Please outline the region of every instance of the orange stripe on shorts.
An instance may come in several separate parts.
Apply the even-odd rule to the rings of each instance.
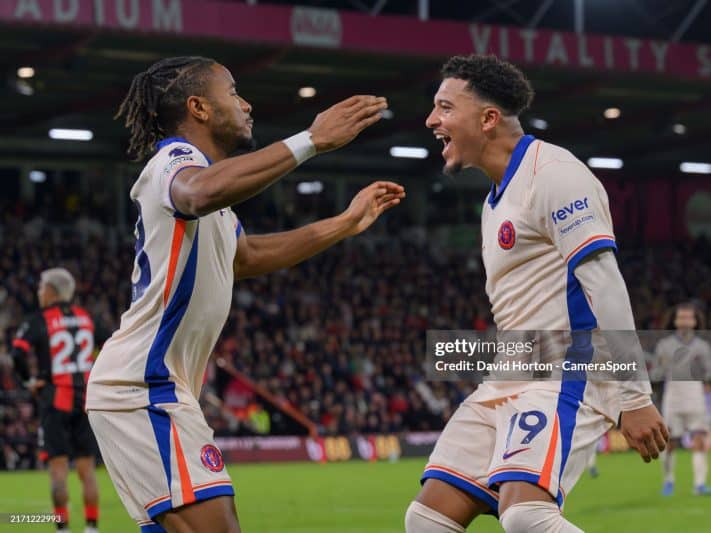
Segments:
[[[174,422],[171,418],[171,425],[175,447],[178,470],[180,479],[183,504],[184,505],[195,502],[195,496],[185,458],[180,441],[180,439]]]
[[[224,485],[231,486],[232,482],[228,480],[221,480],[219,481],[211,482],[193,486],[193,490],[199,490],[215,486]]]
[[[547,452],[545,461],[539,480],[539,486],[547,490],[550,490],[551,480],[551,476],[557,448],[559,429],[559,422],[558,415],[556,414],[551,438]]]
[[[168,496],[163,496],[155,499],[144,505],[144,509],[148,509],[153,506],[164,501],[171,499],[171,495],[166,495]]]
[[[519,466],[504,466],[491,470],[488,474],[489,478],[498,473],[503,472],[522,472],[535,474],[540,476],[540,472],[536,470],[523,467]]]
[[[425,466],[425,471],[430,470],[439,470],[453,475],[473,484],[488,493],[496,499],[498,499],[498,493],[492,490],[488,487],[475,479],[465,475],[457,471],[447,467],[439,465],[433,464],[429,464]]]

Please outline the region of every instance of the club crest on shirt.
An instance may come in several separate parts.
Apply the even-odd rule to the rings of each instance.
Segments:
[[[213,472],[218,472],[224,469],[224,461],[220,450],[214,445],[209,444],[202,447],[201,452],[201,460],[204,466]]]
[[[511,221],[507,220],[500,225],[498,232],[498,242],[501,248],[507,250],[511,249],[515,243],[515,230],[513,225]]]

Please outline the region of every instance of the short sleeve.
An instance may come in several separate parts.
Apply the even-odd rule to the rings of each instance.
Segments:
[[[196,218],[181,213],[176,209],[171,196],[171,185],[176,176],[181,172],[189,168],[204,168],[209,166],[209,162],[205,156],[194,146],[185,142],[173,142],[162,147],[157,161],[158,165],[156,169],[158,176],[156,183],[160,200],[161,207],[177,218],[191,219]]]
[[[29,352],[31,348],[35,350],[42,348],[41,343],[46,341],[47,332],[44,319],[41,314],[35,313],[27,317],[19,326],[15,333],[12,344],[13,348],[18,348],[25,352]]]
[[[542,230],[551,240],[559,251],[571,271],[587,256],[592,252],[603,249],[617,250],[613,230],[607,195],[601,183],[581,162],[558,162],[547,165],[535,178],[535,187],[533,209],[538,210],[539,220],[542,220]]]
[[[14,363],[16,373],[25,381],[30,378],[30,371],[27,360],[27,356],[33,348],[36,355],[39,346],[41,333],[39,321],[37,316],[33,315],[22,323],[17,330],[13,339],[11,355]]]
[[[31,320],[26,320],[17,328],[12,344],[13,349],[18,349],[25,353],[29,353],[35,343],[35,332],[32,327]]]

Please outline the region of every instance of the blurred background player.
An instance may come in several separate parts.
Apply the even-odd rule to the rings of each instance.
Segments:
[[[606,191],[587,167],[566,150],[524,134],[518,117],[532,102],[533,90],[521,70],[493,56],[454,56],[442,67],[442,80],[425,124],[443,144],[444,172],[451,175],[464,168],[479,167],[493,182],[482,213],[482,255],[487,277],[486,288],[498,330],[554,331],[635,330],[627,289],[614,256],[616,247]],[[582,531],[563,517],[559,509],[581,475],[599,439],[620,420],[623,434],[646,462],[658,456],[668,437],[661,417],[651,402],[649,382],[590,382],[564,375],[562,381],[486,381],[459,406],[440,436],[422,476],[423,489],[405,513],[407,533],[461,532],[481,513],[497,514],[506,533],[578,532]],[[576,356],[577,339],[564,356]]]
[[[67,478],[70,458],[74,459],[75,465],[82,487],[87,533],[96,533],[98,520],[98,489],[95,473],[96,442],[84,410],[86,382],[94,360],[94,349],[107,338],[101,327],[97,329],[92,319],[84,309],[71,303],[76,285],[73,277],[65,268],[52,268],[42,272],[37,295],[41,310],[27,318],[18,329],[12,344],[12,355],[17,373],[37,398],[41,422],[39,437],[42,454],[48,465],[51,482],[51,492],[55,514],[62,518],[56,529],[69,529]],[[36,357],[37,376],[31,376],[28,357],[32,352]]]
[[[697,336],[694,329],[703,329],[703,319],[693,303],[683,303],[676,307],[673,314],[673,325],[677,332],[660,340],[655,351],[658,363],[665,375],[662,412],[669,429],[671,438],[668,449],[663,456],[664,481],[662,493],[665,497],[674,493],[675,473],[675,448],[679,447],[682,438],[687,432],[691,433],[692,443],[693,492],[697,495],[711,495],[711,489],[707,486],[708,460],[705,448],[705,439],[708,427],[704,381],[711,379],[711,347],[709,343]]]
[[[384,98],[356,95],[319,114],[308,130],[248,154],[229,158],[231,152],[253,149],[251,105],[238,94],[231,72],[210,58],[178,57],[161,60],[135,77],[119,112],[131,132],[130,153],[139,160],[154,153],[130,192],[140,214],[136,226],[136,253],[131,307],[123,314],[120,328],[103,349],[89,381],[87,408],[107,469],[128,512],[144,531],[239,531],[230,478],[198,402],[207,363],[230,310],[234,279],[256,276],[290,267],[369,227],[381,213],[399,203],[405,189],[391,182],[377,182],[361,190],[342,214],[287,232],[248,236],[230,207],[256,194],[312,156],[345,145],[367,127],[378,121],[387,104]]]

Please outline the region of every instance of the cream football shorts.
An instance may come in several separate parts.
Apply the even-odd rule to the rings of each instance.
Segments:
[[[212,431],[198,406],[172,403],[125,411],[112,411],[90,410],[88,416],[108,472],[127,511],[144,532],[164,530],[152,520],[160,514],[183,505],[224,495],[234,496],[234,491],[220,451],[215,444]]]
[[[530,482],[547,490],[560,506],[581,475],[600,438],[613,426],[611,421],[590,407],[567,395],[545,390],[530,390],[508,399],[492,408],[467,398],[454,413],[441,434],[430,456],[421,480],[440,479],[472,495],[489,506],[492,514],[498,514],[498,487],[502,482],[511,481]]]
[[[669,429],[671,438],[682,438],[686,432],[695,433],[704,433],[708,431],[708,422],[707,413],[703,410],[697,410],[681,411],[669,409],[664,411],[663,417]]]

